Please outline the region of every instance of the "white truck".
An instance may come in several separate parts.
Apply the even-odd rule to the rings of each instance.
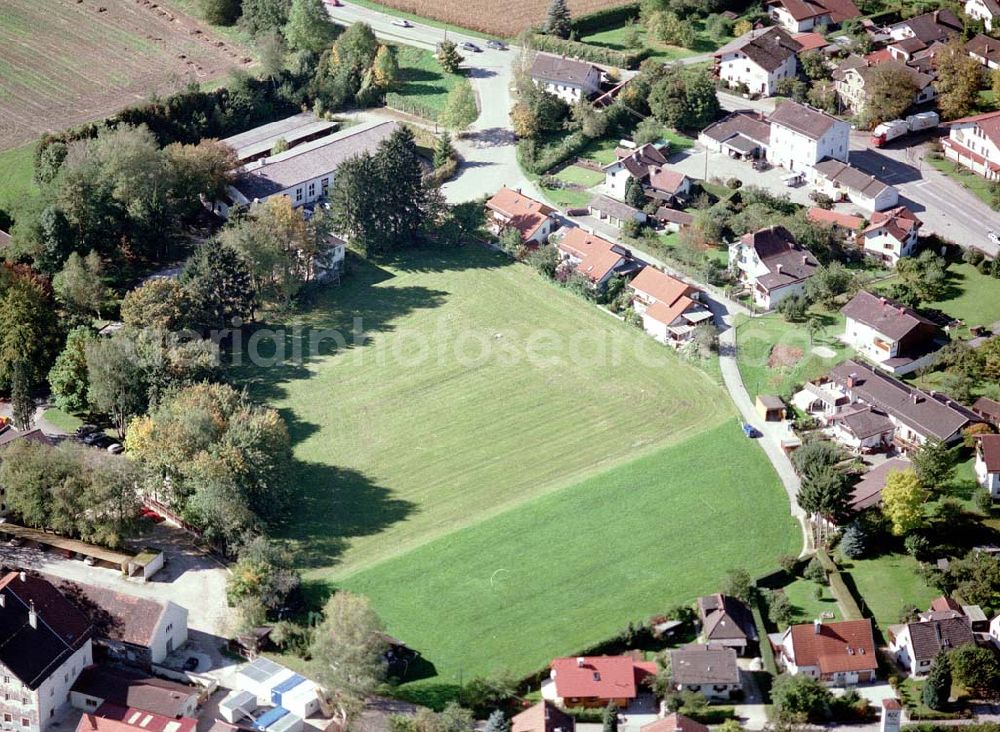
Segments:
[[[871,142],[874,147],[882,147],[887,143],[906,134],[934,128],[939,124],[940,118],[936,112],[924,112],[901,119],[884,122],[874,128],[871,135]]]

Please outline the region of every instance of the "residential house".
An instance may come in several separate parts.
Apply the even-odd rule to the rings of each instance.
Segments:
[[[833,368],[815,390],[815,403],[822,404],[820,411],[828,420],[845,402],[870,406],[888,416],[895,426],[893,440],[898,447],[909,449],[931,440],[952,444],[962,439],[962,430],[973,423],[981,421],[971,410],[940,393],[925,392],[851,358]]]
[[[881,504],[881,494],[890,475],[912,469],[912,462],[906,458],[892,457],[867,471],[853,487],[849,505],[851,512],[856,514],[869,508],[876,507]]]
[[[865,222],[862,217],[852,215],[832,210],[813,206],[807,212],[807,217],[810,222],[831,229],[846,240],[853,242],[863,227]]]
[[[958,163],[992,181],[1000,180],[1000,111],[962,118],[951,122],[949,137],[942,140],[945,157]]]
[[[737,276],[751,291],[754,303],[765,309],[775,308],[786,297],[804,293],[806,281],[817,272],[820,264],[811,253],[797,242],[789,231],[781,226],[772,226],[746,235],[729,247],[729,266]]]
[[[187,610],[171,601],[162,601],[121,593],[99,586],[80,583],[49,576],[48,580],[54,585],[90,619],[94,629],[95,656],[149,670],[153,664],[162,664],[167,656],[184,645],[188,641]]]
[[[644,189],[647,196],[663,204],[670,205],[680,205],[690,197],[691,192],[694,181],[682,172],[664,167],[651,171]]]
[[[508,228],[513,228],[520,233],[522,241],[526,244],[544,244],[557,226],[554,209],[516,190],[503,186],[486,203],[489,229],[494,235],[498,235]]]
[[[980,606],[976,605],[962,605],[951,596],[940,596],[933,600],[928,611],[919,614],[919,620],[931,620],[943,617],[961,617],[966,619],[974,635],[978,632],[987,633],[989,622]]]
[[[374,153],[382,142],[389,138],[399,127],[396,122],[376,122],[361,124],[244,165],[237,173],[234,182],[228,187],[226,200],[215,203],[214,211],[225,218],[233,206],[245,206],[277,196],[286,196],[297,209],[325,197],[342,163],[363,153]]]
[[[994,70],[1000,67],[1000,41],[989,36],[980,33],[965,43],[965,49],[968,55],[982,65],[988,70]]]
[[[696,721],[678,713],[672,713],[663,718],[640,727],[640,732],[710,732],[708,727]]]
[[[934,83],[934,76],[894,58],[877,63],[855,56],[844,60],[833,73],[834,88],[841,103],[857,116],[865,114],[871,101],[872,94],[870,81],[875,74],[875,69],[894,68],[909,75],[915,88],[913,104],[917,105],[926,103],[933,100],[937,93]]]
[[[52,726],[56,716],[67,706],[70,688],[84,667],[92,662],[92,623],[57,588],[37,575],[25,572],[7,572],[0,580],[0,680],[4,697],[0,702],[3,729],[24,732],[43,732]]]
[[[984,397],[979,397],[973,404],[971,408],[973,412],[979,416],[985,422],[996,428],[1000,428],[1000,402]]]
[[[826,623],[817,620],[810,624],[791,625],[781,637],[776,650],[782,664],[787,672],[792,675],[804,674],[827,684],[842,686],[875,681],[878,666],[871,619]]]
[[[834,413],[828,420],[831,436],[857,453],[873,453],[882,452],[891,446],[895,430],[895,425],[884,412],[872,407],[858,404],[849,406]]]
[[[814,166],[813,182],[819,191],[836,201],[849,200],[861,209],[870,212],[881,211],[898,205],[899,196],[898,191],[892,186],[842,161],[833,159],[825,159]]]
[[[975,471],[978,481],[989,493],[994,500],[1000,499],[1000,435],[992,434],[986,434],[978,437],[976,448]]]
[[[631,251],[624,247],[609,241],[597,235],[578,227],[569,230],[556,244],[559,253],[563,263],[588,279],[596,289],[603,289],[615,275],[625,276],[632,274],[643,267],[632,256]]]
[[[653,217],[657,221],[664,231],[670,233],[677,232],[690,227],[694,220],[694,216],[688,212],[660,205]]]
[[[54,443],[41,430],[36,428],[24,431],[18,430],[9,424],[4,427],[0,427],[0,452],[5,447],[20,440],[26,440],[50,446]],[[5,488],[0,484],[0,517],[7,515],[7,506],[5,500]],[[2,451],[0,453],[0,458],[2,458]]]
[[[915,253],[919,239],[919,232],[923,223],[907,206],[898,206],[885,211],[876,211],[872,214],[869,226],[865,228],[860,237],[860,242],[863,250],[890,267],[894,267],[902,257],[911,256]]]
[[[698,325],[711,320],[712,314],[702,301],[703,293],[699,290],[648,265],[627,285],[633,294],[633,307],[642,319],[645,331],[663,343],[678,345],[690,339]]]
[[[992,31],[994,22],[1000,19],[1000,3],[996,0],[965,0],[964,7],[964,11],[971,19],[982,21],[987,31]]]
[[[710,700],[729,700],[733,694],[741,690],[741,680],[736,651],[732,648],[719,645],[690,644],[681,648],[669,651],[672,684],[675,690],[681,692],[686,691],[700,693]]]
[[[604,195],[597,195],[587,204],[590,215],[605,221],[618,228],[622,228],[630,220],[641,224],[647,220],[647,215],[642,211],[622,202]]]
[[[929,672],[938,653],[942,650],[949,651],[975,642],[969,622],[963,617],[953,612],[936,613],[937,617],[910,623],[888,626],[889,650],[895,658],[896,662],[914,676],[922,676]]]
[[[571,105],[583,99],[587,99],[599,91],[604,75],[601,69],[590,63],[544,53],[537,53],[532,64],[530,75],[536,86],[562,99]]]
[[[712,645],[733,648],[740,656],[752,651],[753,646],[758,640],[756,627],[751,611],[741,600],[721,593],[699,597],[697,601],[697,609],[701,625],[700,637],[707,643]]]
[[[851,0],[768,0],[765,6],[772,20],[791,33],[810,31],[815,28],[822,30],[830,26],[840,24],[849,19],[860,17],[861,13]]]
[[[768,160],[791,171],[807,171],[822,160],[829,158],[845,162],[849,160],[849,140],[850,126],[845,122],[817,109],[792,101],[781,102],[770,117],[770,141],[768,151]]]
[[[318,252],[313,263],[316,281],[321,282],[339,281],[340,276],[344,269],[344,264],[346,257],[346,240],[333,234],[326,234],[326,247]]]
[[[629,656],[590,656],[592,657],[559,658],[552,660],[550,675],[551,684],[543,686],[543,697],[546,693],[555,695],[549,698],[564,707],[606,707],[611,701],[620,708],[624,708],[641,693],[646,679],[656,675],[658,669],[655,662],[638,661]]]
[[[989,626],[989,639],[996,648],[1000,649],[1000,614],[999,614],[991,620]]]
[[[72,706],[86,712],[93,712],[106,703],[142,710],[173,719],[195,716],[199,693],[198,688],[150,676],[140,671],[98,665],[93,665],[83,669],[70,691]]]
[[[544,699],[511,718],[511,732],[575,732],[575,719],[550,701]]]
[[[936,42],[945,43],[962,33],[964,25],[961,19],[950,10],[946,8],[929,12],[900,22],[890,26],[888,30],[892,42],[900,41],[910,38],[914,38],[922,42],[926,48]]]
[[[197,719],[183,717],[179,719],[167,717],[142,710],[110,704],[105,704],[92,713],[84,713],[77,724],[76,732],[197,732]]]
[[[766,157],[770,142],[771,125],[767,118],[761,113],[749,110],[738,110],[709,125],[699,134],[698,141],[702,146],[713,152],[724,153],[735,159],[756,159]]]
[[[714,53],[714,75],[732,88],[739,89],[745,88],[746,92],[753,95],[770,96],[776,93],[777,87],[782,80],[795,78],[797,73],[797,54],[803,47],[780,27],[767,27],[752,30],[726,44]]]
[[[799,51],[799,55],[806,52],[815,50],[824,52],[831,47],[830,42],[820,33],[814,32],[795,33],[792,37],[802,47]]]
[[[620,147],[615,149],[616,160],[602,167],[605,176],[604,185],[605,190],[612,196],[620,200],[625,200],[627,187],[630,180],[647,181],[652,171],[659,169],[667,164],[666,159],[660,149],[651,143],[632,148]]]
[[[320,119],[311,112],[303,112],[220,140],[234,150],[238,160],[242,163],[246,163],[270,156],[278,148],[290,149],[296,146],[319,139],[328,135],[338,127],[337,122]]]
[[[843,340],[859,354],[881,369],[898,376],[910,373],[933,362],[935,353],[944,342],[943,334],[937,325],[911,308],[890,299],[861,290],[840,310],[846,319]]]

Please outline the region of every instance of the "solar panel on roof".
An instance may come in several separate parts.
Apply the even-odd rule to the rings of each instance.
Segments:
[[[257,682],[262,682],[278,673],[282,671],[283,667],[266,658],[261,657],[242,669],[242,674]]]

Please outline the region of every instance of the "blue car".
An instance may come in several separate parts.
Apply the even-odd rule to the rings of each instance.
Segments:
[[[748,423],[744,422],[742,425],[742,430],[746,437],[753,439],[762,436],[762,433],[758,430],[752,425]]]

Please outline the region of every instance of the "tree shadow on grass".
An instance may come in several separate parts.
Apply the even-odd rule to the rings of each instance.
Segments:
[[[399,72],[398,81],[404,85],[417,82],[442,81],[442,73],[422,68],[404,65]]]
[[[292,540],[298,566],[306,568],[330,567],[336,564],[352,538],[377,534],[410,515],[416,508],[416,504],[394,497],[388,488],[375,484],[364,474],[354,470],[314,462],[296,461],[292,468],[292,484],[298,488],[293,501],[294,511],[277,524],[277,533]],[[320,599],[316,592],[317,588],[313,588],[306,594],[311,600]]]
[[[429,84],[408,82],[404,84],[400,87],[399,92],[402,96],[407,97],[444,96],[448,94],[448,88],[442,84]]]
[[[460,247],[434,246],[426,246],[381,258],[379,261],[401,271],[409,273],[419,272],[436,273],[482,269],[497,269],[513,265],[511,258],[498,252],[472,244]]]

